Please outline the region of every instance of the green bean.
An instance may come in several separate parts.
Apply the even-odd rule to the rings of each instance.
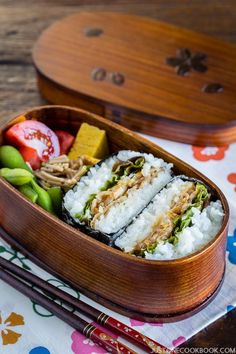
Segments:
[[[33,174],[28,171],[25,170],[20,168],[16,168],[12,169],[8,168],[1,168],[0,171],[0,176],[4,178],[10,183],[14,185],[19,186],[29,183],[34,178]]]
[[[18,150],[12,146],[8,145],[2,145],[4,146],[0,146],[0,164],[4,167],[13,169],[14,168],[21,168],[26,170],[30,172],[32,172],[32,171],[28,165],[25,162],[22,156]]]
[[[62,191],[61,187],[59,187],[55,186],[57,187],[52,187],[49,189],[47,191],[51,198],[53,205],[55,211],[57,215],[60,215],[62,210],[62,200],[63,194],[62,196]]]
[[[47,193],[48,192],[38,185],[36,181],[32,179],[31,182],[30,182],[33,189],[38,195],[37,204],[47,211],[53,214],[55,214],[53,207],[52,201],[50,195]]]
[[[36,203],[38,198],[38,195],[34,190],[29,184],[24,184],[26,185],[23,185],[18,188],[20,192],[24,195],[30,200],[34,203]]]

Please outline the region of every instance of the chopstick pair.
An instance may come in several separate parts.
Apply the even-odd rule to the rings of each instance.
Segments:
[[[134,343],[139,345],[148,353],[170,353],[171,351],[165,347],[115,319],[103,313],[82,301],[75,298],[69,294],[57,288],[43,280],[37,276],[21,268],[0,256],[0,279],[1,279],[48,310],[68,324],[110,352],[116,354],[133,354],[137,353],[133,351],[95,326],[87,322],[78,316],[56,303],[47,296],[37,290],[38,289],[48,294],[52,295],[63,302],[64,304],[82,312],[98,323],[124,336]]]

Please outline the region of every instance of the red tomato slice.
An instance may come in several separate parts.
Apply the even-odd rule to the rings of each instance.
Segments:
[[[54,131],[57,136],[59,140],[60,148],[60,153],[63,154],[67,154],[73,143],[75,138],[74,136],[67,132],[62,130],[56,130]]]
[[[36,150],[32,148],[25,146],[21,146],[23,147],[20,147],[19,151],[21,154],[24,160],[29,163],[33,170],[35,170],[39,169],[41,165],[41,161],[38,155]]]
[[[18,147],[23,147],[21,146],[29,147],[36,150],[39,157],[41,161],[47,161],[55,157],[59,156],[60,152],[60,148],[58,139],[55,133],[48,127],[44,124],[38,121],[31,120],[27,120],[14,125],[6,131],[6,138],[9,143]]]

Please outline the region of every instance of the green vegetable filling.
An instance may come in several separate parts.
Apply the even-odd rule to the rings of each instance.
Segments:
[[[185,212],[174,220],[174,228],[171,236],[165,241],[174,244],[175,246],[178,242],[178,237],[181,232],[186,228],[192,225],[193,209],[194,208],[198,208],[196,209],[202,210],[205,201],[210,198],[210,194],[208,193],[207,188],[202,184],[197,182],[196,187],[197,191],[198,191],[196,196],[193,200],[191,204]],[[151,245],[148,246],[146,250],[147,252],[153,254],[157,246],[158,242],[156,242]]]
[[[83,207],[82,213],[78,213],[74,216],[82,222],[83,221],[89,220],[89,219],[91,215],[90,216],[90,211],[91,205],[93,201],[96,197],[96,194],[91,194],[85,204],[84,209]]]
[[[120,177],[116,175],[113,175],[111,179],[105,182],[105,183],[100,189],[100,191],[106,191],[116,185],[120,179]]]
[[[123,162],[119,162],[114,165],[113,169],[113,173],[121,178],[123,176],[128,176],[132,173],[136,173],[140,171],[140,169],[141,171],[145,161],[144,157],[134,157],[127,161]]]

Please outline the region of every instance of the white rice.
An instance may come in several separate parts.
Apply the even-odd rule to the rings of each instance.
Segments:
[[[116,246],[120,248],[125,252],[131,252],[134,248],[137,243],[144,240],[150,233],[153,225],[158,218],[165,212],[169,209],[173,201],[177,201],[179,196],[181,192],[190,182],[181,180],[182,179],[177,179],[171,183],[164,189],[154,197],[153,201],[148,206],[139,216],[135,218],[131,225],[127,228],[115,242]]]
[[[86,202],[91,194],[98,193],[100,189],[106,181],[110,179],[112,175],[112,166],[116,161],[115,157],[111,157],[108,159],[99,166],[96,165],[89,170],[88,174],[81,178],[80,180],[74,188],[70,190],[65,194],[64,201],[64,205],[73,218],[78,213],[82,212]]]
[[[220,229],[222,224],[223,214],[224,216],[222,205],[219,200],[215,202],[211,202],[201,213],[197,208],[193,208],[192,226],[187,227],[179,234],[178,239],[178,243],[174,245],[168,242],[162,242],[158,244],[153,254],[145,252],[145,258],[152,260],[163,260],[180,258],[186,256],[199,250],[214,238]]]
[[[102,217],[96,221],[95,229],[105,233],[115,233],[123,227],[148,204],[153,197],[162,187],[168,183],[171,178],[171,170],[172,164],[165,163],[162,159],[156,158],[151,154],[147,154],[133,151],[124,150],[104,161],[101,166],[96,166],[92,167],[86,176],[82,177],[75,188],[67,192],[64,198],[64,205],[72,217],[77,221],[75,215],[82,212],[86,202],[91,194],[97,194],[108,179],[109,180],[112,176],[112,167],[118,160],[125,161],[136,156],[142,156],[145,158],[145,162],[142,171],[141,171],[144,176],[148,175],[152,167],[159,169],[164,169],[155,177],[151,183],[144,185],[142,189],[133,190],[129,190],[128,197],[124,202],[112,207],[105,217]]]

